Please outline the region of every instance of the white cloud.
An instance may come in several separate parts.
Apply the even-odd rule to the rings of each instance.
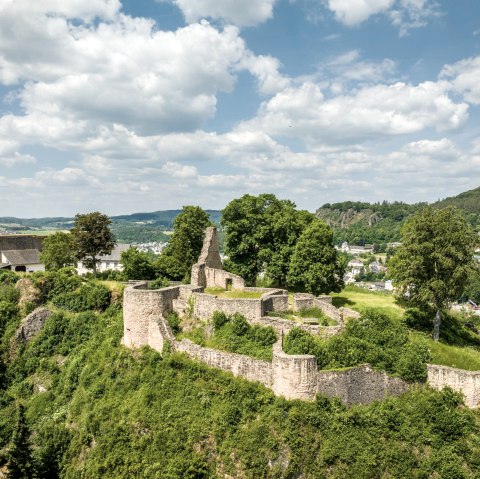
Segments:
[[[306,82],[298,87],[290,87],[279,93],[267,102],[263,103],[256,118],[241,124],[240,128],[246,130],[261,130],[272,136],[283,136],[301,138],[308,145],[338,143],[346,144],[359,142],[374,138],[378,139],[396,135],[415,133],[433,126],[439,130],[455,129],[468,118],[468,106],[463,103],[454,103],[447,95],[449,85],[445,82],[425,82],[415,86],[399,82],[392,85],[378,85],[363,88],[349,95],[337,96],[330,99],[325,98],[319,85],[311,82]]]
[[[276,0],[209,0],[172,0],[181,10],[187,22],[192,23],[204,18],[222,19],[229,23],[241,26],[250,26],[257,25],[271,18],[273,14],[273,7],[276,2]]]
[[[386,81],[392,78],[397,72],[397,64],[393,60],[386,58],[379,62],[361,60],[361,55],[359,51],[355,49],[342,54],[332,59],[325,64],[320,66],[319,71],[321,76],[325,76],[334,75],[336,85],[341,80],[362,82],[377,83],[381,81]]]
[[[426,26],[428,18],[438,15],[438,5],[436,1],[432,0],[326,0],[327,7],[334,13],[337,20],[349,27],[356,26],[362,23],[372,16],[379,14],[384,14],[389,17],[393,25],[399,29],[400,36],[406,35],[410,29]]]
[[[341,22],[348,26],[352,26],[357,25],[368,19],[372,15],[387,11],[393,4],[395,0],[327,0],[328,8],[335,13],[336,18]]]
[[[451,65],[445,65],[439,77],[450,80],[455,90],[463,95],[465,100],[473,104],[480,104],[480,56],[477,56],[462,60]]]

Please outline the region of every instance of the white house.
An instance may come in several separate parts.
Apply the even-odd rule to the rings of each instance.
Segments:
[[[129,249],[131,245],[129,244],[116,244],[111,253],[107,255],[103,255],[99,257],[100,262],[96,271],[101,272],[111,270],[121,271],[123,268],[120,262],[121,257],[121,253]],[[77,270],[78,274],[82,275],[93,271],[84,267],[83,262],[77,262]]]
[[[40,251],[37,249],[20,249],[16,250],[2,250],[0,253],[0,268],[8,269],[19,272],[29,272],[44,271],[45,269],[40,260]]]

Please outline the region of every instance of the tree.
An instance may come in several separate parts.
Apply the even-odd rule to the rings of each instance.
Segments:
[[[128,280],[151,280],[156,278],[156,271],[153,259],[149,253],[140,251],[134,247],[130,247],[129,249],[121,253],[121,263],[123,266],[123,272]]]
[[[74,240],[70,233],[60,232],[55,233],[46,237],[42,244],[42,251],[40,255],[40,261],[44,263],[46,271],[55,271],[68,266],[74,266],[76,262],[76,256]]]
[[[290,267],[287,278],[288,284],[296,288],[301,289],[316,295],[342,291],[344,285],[343,278],[345,271],[345,262],[339,255],[333,244],[333,231],[328,225],[319,220],[315,220],[304,231],[298,240],[290,262]]]
[[[19,402],[17,409],[17,421],[12,438],[12,445],[8,453],[8,471],[7,478],[12,479],[31,479],[36,477],[36,467],[34,462],[30,440],[30,431],[25,418],[25,407]]]
[[[476,236],[473,230],[453,207],[438,209],[427,207],[414,215],[407,221],[402,230],[402,243],[391,260],[389,275],[393,280],[400,296],[406,297],[412,303],[424,308],[433,308],[435,312],[433,335],[434,340],[439,340],[442,311],[447,308],[450,302],[458,298],[462,293],[466,284],[470,270],[473,266],[473,256]]]
[[[232,200],[222,212],[222,224],[226,231],[225,238],[225,252],[229,258],[227,265],[229,269],[245,278],[249,283],[254,284],[257,276],[263,270],[271,281],[279,285],[285,285],[291,257],[298,239],[305,227],[314,219],[314,215],[306,211],[297,211],[294,203],[288,200],[279,200],[272,194],[262,194],[258,196],[247,195],[240,198]]]
[[[93,270],[95,276],[97,272],[97,266],[100,261],[99,256],[109,254],[115,245],[115,239],[109,227],[111,220],[105,215],[98,212],[94,212],[86,214],[77,214],[75,217],[75,222],[71,232],[74,241],[77,259],[81,260],[86,268]]]
[[[201,207],[195,206],[184,206],[181,213],[176,217],[173,223],[173,233],[168,244],[162,252],[156,264],[161,276],[165,276],[174,280],[188,280],[190,276],[191,267],[197,260],[202,248],[206,228],[213,225],[208,214]]]

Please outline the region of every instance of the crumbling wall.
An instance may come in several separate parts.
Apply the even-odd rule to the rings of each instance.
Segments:
[[[204,268],[205,276],[205,287],[218,287],[226,289],[227,285],[227,280],[231,280],[232,289],[239,290],[243,290],[245,283],[243,279],[239,276],[221,269],[215,269],[207,266]]]
[[[219,247],[216,227],[207,227],[205,233],[204,240],[201,252],[199,257],[197,263],[203,264],[207,267],[221,270],[223,267],[219,251]]]
[[[373,370],[368,364],[360,366],[341,370],[318,371],[317,378],[317,393],[332,398],[339,398],[343,402],[347,404],[367,404],[384,398],[392,395],[396,396],[405,392],[410,388],[409,384],[399,378],[389,376],[386,372]]]
[[[311,355],[289,355],[283,352],[281,346],[281,340],[274,345],[272,366],[273,368],[273,381],[272,388],[275,394],[290,399],[314,400],[317,387],[317,369],[316,358]]]
[[[179,286],[164,288],[157,290],[147,290],[147,283],[143,282],[127,287],[124,292],[124,303],[123,307],[124,327],[124,334],[123,341],[126,346],[136,347],[149,344],[149,337],[156,337],[155,341],[159,342],[155,327],[150,324],[164,317],[162,316],[173,310],[173,300],[179,296]]]
[[[428,364],[428,382],[431,387],[440,390],[448,386],[454,390],[462,393],[465,397],[465,404],[472,408],[476,408],[480,406],[480,371],[470,371],[444,366]]]
[[[190,358],[198,360],[205,364],[225,371],[229,371],[235,376],[244,378],[248,380],[260,382],[270,388],[272,381],[272,363],[247,356],[203,347],[195,344],[188,340],[174,342],[174,350],[180,352],[186,353]]]
[[[221,311],[227,314],[232,314],[237,312],[245,316],[246,319],[251,320],[262,316],[262,299],[226,298],[220,298],[214,295],[194,293],[195,300],[194,309],[194,316],[200,319],[207,320],[211,318],[214,311]]]

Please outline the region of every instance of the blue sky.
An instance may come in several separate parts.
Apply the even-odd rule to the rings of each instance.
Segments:
[[[432,201],[480,186],[480,2],[471,0],[205,0],[0,0],[0,173],[1,215],[28,217],[67,215],[96,210],[111,214],[178,208],[193,203],[206,208],[221,209],[232,199],[247,193],[271,192],[312,211],[326,202],[349,200],[376,201]]]

